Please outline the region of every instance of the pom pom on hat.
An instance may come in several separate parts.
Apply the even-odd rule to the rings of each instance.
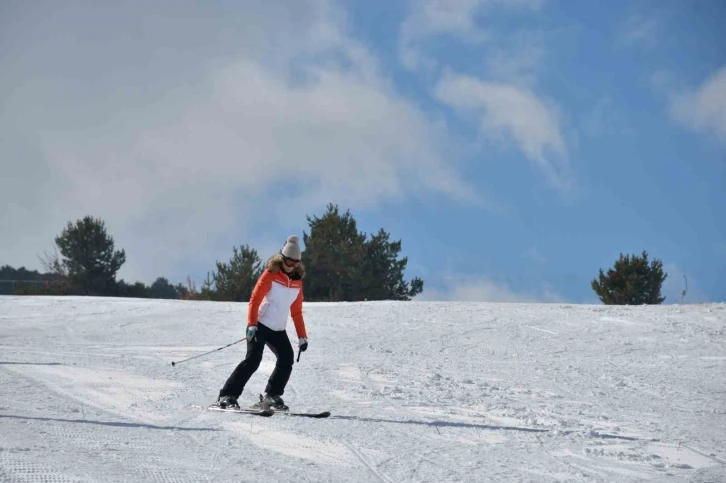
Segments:
[[[290,235],[287,239],[286,243],[282,249],[281,252],[283,256],[294,259],[299,260],[301,259],[301,250],[298,244],[299,240],[299,237],[295,235]]]

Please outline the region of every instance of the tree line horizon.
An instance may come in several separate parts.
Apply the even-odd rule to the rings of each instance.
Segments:
[[[125,250],[115,250],[115,244],[102,219],[88,215],[73,222],[69,221],[60,234],[55,237],[56,252],[41,259],[45,273],[5,265],[0,267],[0,280],[15,280],[12,293],[19,295],[73,295],[247,302],[266,264],[255,249],[246,244],[232,247],[232,257],[226,262],[215,261],[215,270],[208,273],[199,290],[188,275],[185,284],[171,284],[166,277],[160,276],[149,286],[139,281],[131,284],[115,276],[126,260]],[[357,223],[349,210],[342,214],[337,205],[329,204],[323,216],[306,216],[310,233],[303,231],[305,249],[302,253],[302,261],[305,267],[305,300],[313,302],[366,301],[384,300],[409,301],[423,292],[424,280],[415,276],[409,283],[403,279],[409,257],[399,258],[402,247],[402,240],[391,241],[390,234],[382,228],[371,236],[358,231]],[[621,255],[606,274],[601,268],[597,277],[591,280],[590,286],[604,305],[629,305],[660,304],[666,299],[661,294],[662,285],[667,276],[659,259],[648,262],[647,250],[640,255]],[[0,285],[0,295],[7,294],[7,288]]]
[[[15,280],[14,294],[19,295],[73,295],[248,302],[258,278],[264,270],[268,258],[261,258],[256,249],[244,244],[232,247],[232,257],[227,262],[215,261],[215,270],[208,273],[200,288],[187,275],[186,284],[172,284],[165,276],[158,276],[151,286],[139,281],[132,284],[123,279],[117,280],[117,273],[126,261],[125,249],[116,249],[113,236],[108,233],[104,219],[87,215],[73,222],[68,221],[61,233],[55,237],[56,253],[40,257],[45,273],[4,265],[0,267],[0,280]],[[423,280],[415,276],[409,283],[403,279],[409,257],[399,257],[402,247],[402,240],[390,240],[390,234],[382,228],[375,234],[370,235],[358,231],[356,221],[349,210],[342,214],[337,205],[328,204],[326,212],[321,216],[306,217],[310,232],[303,231],[304,250],[302,254],[302,262],[305,267],[305,300],[312,301],[410,300],[423,291]]]

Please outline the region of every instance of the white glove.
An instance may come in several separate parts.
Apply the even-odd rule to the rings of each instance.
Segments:
[[[306,351],[308,344],[307,339],[305,338],[300,337],[299,340],[299,345],[300,351]]]

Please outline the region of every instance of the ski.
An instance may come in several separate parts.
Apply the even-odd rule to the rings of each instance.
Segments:
[[[316,412],[309,412],[291,411],[288,406],[284,405],[278,409],[265,403],[262,395],[260,393],[259,397],[259,401],[252,405],[251,408],[261,410],[267,410],[274,411],[275,414],[300,417],[318,418],[327,418],[332,414],[328,411]]]
[[[303,412],[283,411],[279,411],[274,414],[278,414],[290,416],[304,417],[315,418],[327,418],[332,414],[328,411],[316,412]]]
[[[215,407],[216,406],[211,406],[206,409],[211,411],[226,412],[238,413],[249,414],[266,417],[274,416],[274,411],[270,410],[250,408],[231,409]]]
[[[225,412],[248,414],[266,417],[269,417],[275,415],[282,415],[294,417],[305,417],[319,419],[331,416],[331,411],[311,412],[301,412],[286,410],[275,410],[272,408],[262,408],[256,405],[248,408],[232,409],[223,408],[213,405],[205,407],[197,405],[193,405],[193,407],[210,411]]]
[[[247,408],[233,409],[221,408],[217,406],[212,405],[205,407],[194,405],[192,406],[196,408],[203,409],[208,411],[227,412],[234,413],[247,414],[266,417],[274,416],[274,411],[270,410],[254,408]]]

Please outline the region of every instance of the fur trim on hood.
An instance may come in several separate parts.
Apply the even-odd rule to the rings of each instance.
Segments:
[[[282,254],[276,254],[269,258],[266,264],[266,269],[273,273],[275,273],[282,270],[283,258]],[[291,277],[298,279],[302,279],[305,274],[305,268],[302,262],[290,273]]]

